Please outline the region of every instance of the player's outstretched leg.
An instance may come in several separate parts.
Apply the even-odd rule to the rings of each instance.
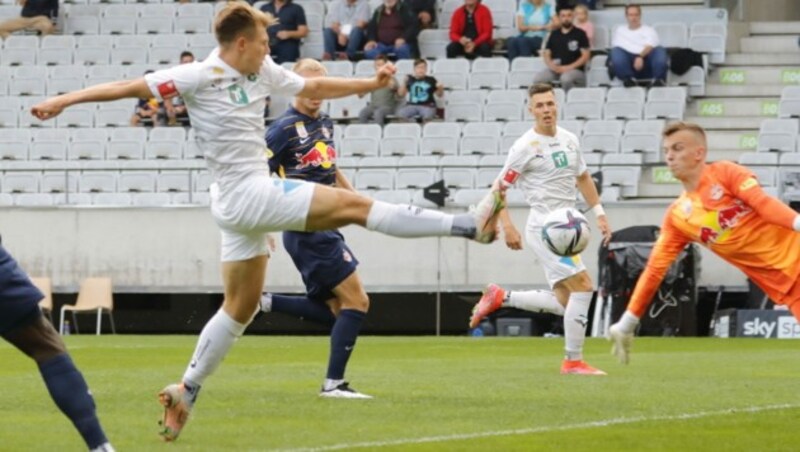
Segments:
[[[336,321],[336,317],[328,306],[324,304],[310,299],[306,296],[292,296],[266,293],[261,296],[260,305],[261,311],[265,313],[270,312],[277,312],[285,314],[315,322],[332,328]]]
[[[483,295],[473,310],[472,316],[470,320],[470,328],[475,328],[480,322],[484,318],[501,307],[511,307],[531,312],[542,313],[550,313],[562,316],[564,315],[564,308],[558,301],[555,295],[552,291],[535,290],[527,291],[507,291],[494,284],[489,284],[485,290]]]
[[[217,368],[234,344],[243,333],[257,311],[267,265],[267,255],[261,255],[249,259],[223,262],[222,269],[225,292],[225,299],[222,306],[204,327],[199,337],[195,351],[180,383],[167,385],[158,395],[158,399],[164,410],[159,435],[166,441],[175,441],[185,426],[203,383]]]
[[[33,320],[6,333],[2,336],[35,361],[51,397],[60,410],[70,419],[91,451],[110,451],[114,450],[108,441],[97,417],[94,401],[84,378],[73,362],[58,334],[52,325],[38,312]]]
[[[481,243],[490,243],[496,238],[498,216],[505,204],[505,192],[496,186],[468,213],[453,215],[438,211],[407,205],[398,205],[374,200],[349,191],[316,185],[306,224],[306,231],[315,231],[333,229],[352,224],[358,224],[374,231],[397,237],[409,238],[439,236],[452,236],[468,238]]]
[[[628,364],[635,330],[639,322],[638,318],[627,310],[622,316],[618,322],[610,326],[607,332],[607,337],[612,343],[612,354],[616,356],[620,363],[624,364]]]

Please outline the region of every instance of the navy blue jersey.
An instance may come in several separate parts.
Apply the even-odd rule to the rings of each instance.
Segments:
[[[38,303],[45,297],[33,284],[14,259],[4,248],[0,245],[0,335],[7,332],[35,317],[40,312]]]
[[[321,113],[318,118],[312,118],[297,111],[294,107],[290,106],[284,114],[271,124],[266,133],[266,142],[271,154],[269,160],[269,165],[272,172],[286,178],[299,179],[326,185],[335,185],[336,162],[337,154],[334,147],[333,134],[333,122],[327,114]]]

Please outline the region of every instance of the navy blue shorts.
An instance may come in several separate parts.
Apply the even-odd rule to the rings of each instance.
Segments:
[[[294,232],[288,231],[283,233],[283,240],[284,246],[300,272],[305,285],[308,298],[317,301],[326,301],[334,297],[332,290],[356,270],[358,261],[346,244],[342,235],[339,231],[306,232]]]
[[[32,283],[13,258],[4,248],[0,245],[0,335],[27,321],[40,311],[38,303],[45,297]]]

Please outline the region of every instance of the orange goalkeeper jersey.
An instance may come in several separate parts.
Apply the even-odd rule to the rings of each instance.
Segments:
[[[698,242],[741,270],[778,303],[790,304],[794,301],[787,294],[800,276],[800,234],[792,229],[792,224],[797,213],[778,200],[764,193],[753,174],[745,168],[732,162],[719,162],[706,165],[696,191],[684,192],[667,210],[659,236],[646,267],[633,292],[628,309],[639,318],[644,314],[670,265],[689,242]]]

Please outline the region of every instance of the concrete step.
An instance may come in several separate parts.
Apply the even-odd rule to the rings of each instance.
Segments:
[[[707,132],[708,150],[726,150],[755,151],[757,144],[758,129],[746,129],[744,130],[711,130]]]
[[[708,78],[708,82],[729,85],[747,85],[780,84],[800,84],[800,67],[796,66],[786,66],[780,65],[763,67],[751,66],[729,67],[721,68],[712,72]],[[800,54],[800,48],[797,53]]]
[[[696,116],[688,115],[684,117],[684,121],[696,123],[708,130],[734,130],[759,129],[764,118],[752,116],[730,117],[720,116],[722,117]]]
[[[696,100],[690,103],[687,109],[687,115],[696,116],[719,117],[737,117],[741,116],[750,117],[777,117],[778,109],[778,98],[709,98],[711,97]]]
[[[779,34],[800,35],[800,21],[788,21],[784,22],[750,22],[750,33],[754,35],[777,35]]]
[[[755,85],[734,85],[712,84],[707,84],[705,95],[711,97],[770,97],[779,98],[783,89],[786,85],[765,84]]]
[[[744,53],[779,53],[783,52],[792,53],[797,53],[800,49],[797,36],[753,36],[741,38],[741,43],[740,50]]]
[[[768,65],[772,66],[789,65],[800,65],[800,52],[793,52],[791,53],[735,53],[726,55],[725,61],[721,66],[755,66]]]

